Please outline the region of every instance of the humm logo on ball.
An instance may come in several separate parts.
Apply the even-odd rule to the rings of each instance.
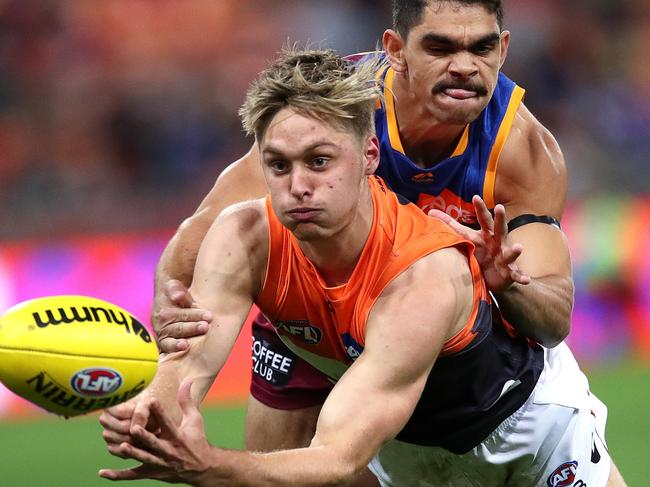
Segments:
[[[108,309],[101,307],[91,307],[85,306],[81,307],[81,312],[77,306],[72,306],[66,309],[60,307],[56,309],[57,316],[55,316],[55,311],[51,309],[46,309],[45,314],[46,318],[42,319],[40,312],[33,312],[32,315],[36,325],[40,328],[45,328],[51,325],[56,326],[63,323],[67,324],[72,323],[91,322],[115,324],[124,326],[126,333],[132,333],[140,337],[144,342],[149,343],[152,339],[149,333],[142,323],[130,315],[125,314],[119,311],[117,313],[112,309]]]

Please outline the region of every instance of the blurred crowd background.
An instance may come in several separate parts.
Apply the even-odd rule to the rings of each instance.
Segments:
[[[390,0],[0,0],[0,310],[29,297],[67,292],[97,295],[125,306],[147,319],[153,269],[164,245],[182,219],[192,213],[224,167],[247,151],[252,141],[243,135],[237,113],[248,85],[287,43],[334,48],[345,54],[376,49],[384,29],[392,25]],[[639,249],[650,249],[650,68],[646,49],[650,42],[650,2],[646,0],[505,0],[505,27],[513,34],[504,72],[527,89],[526,104],[557,138],[566,156],[570,177],[569,201],[563,224],[571,245],[577,299],[570,345],[583,361],[636,354],[650,359],[650,256]],[[138,282],[138,292],[128,291]],[[80,241],[83,236],[100,240]]]
[[[252,141],[244,138],[236,113],[249,83],[285,43],[293,41],[334,48],[345,54],[374,49],[391,20],[389,0],[27,0],[0,0],[0,238],[4,239],[173,227],[193,211],[225,165],[244,153]],[[571,199],[603,193],[650,193],[650,64],[646,50],[650,42],[650,3],[646,0],[506,0],[505,27],[512,31],[512,43],[504,72],[527,89],[526,103],[558,139],[569,163]]]
[[[181,220],[192,213],[224,167],[244,153],[253,141],[244,137],[237,114],[249,82],[274,58],[284,43],[296,42],[334,48],[345,54],[375,49],[391,21],[390,0],[0,0],[0,313],[24,299],[55,294],[86,294],[118,303],[146,322],[151,305],[154,269],[162,249]],[[584,370],[616,371],[595,381],[596,393],[611,407],[608,434],[618,462],[630,485],[642,485],[650,476],[644,454],[650,431],[647,413],[650,360],[650,88],[650,0],[505,0],[505,26],[513,35],[504,72],[527,90],[526,105],[556,136],[566,156],[570,177],[569,200],[562,223],[571,247],[576,292],[570,345]],[[82,472],[83,481],[70,481],[94,443],[81,441],[79,455],[69,453],[71,422],[62,427],[60,436],[67,448],[56,452],[39,424],[32,438],[20,424],[14,436],[24,441],[23,451],[10,440],[0,462],[9,485],[43,485],[60,475],[57,485],[90,485],[104,452],[99,435],[93,430],[97,458],[86,460],[93,472]],[[245,401],[250,370],[250,329],[246,328],[207,402]],[[34,413],[34,409],[0,385],[0,423]],[[25,471],[46,475],[48,480],[27,482]],[[52,460],[52,465],[33,469],[33,458]],[[41,444],[47,453],[33,453]]]

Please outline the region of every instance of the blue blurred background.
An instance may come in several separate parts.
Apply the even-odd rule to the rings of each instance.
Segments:
[[[389,0],[35,0],[0,0],[0,313],[19,300],[47,294],[82,293],[113,300],[146,320],[151,302],[153,268],[164,245],[182,219],[192,213],[223,168],[246,151],[252,142],[244,137],[236,114],[248,84],[286,42],[298,41],[350,53],[374,49],[391,20]],[[570,174],[569,200],[563,224],[571,245],[576,285],[576,303],[570,344],[584,369],[595,374],[631,365],[644,380],[634,384],[634,400],[647,406],[650,388],[650,224],[650,2],[646,0],[505,0],[505,27],[513,33],[504,72],[527,90],[526,104],[557,138],[565,154]],[[23,409],[0,387],[0,422]],[[650,433],[646,414],[641,424],[625,426]]]

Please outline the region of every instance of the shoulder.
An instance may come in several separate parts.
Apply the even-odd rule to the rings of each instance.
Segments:
[[[462,247],[451,246],[437,250],[417,260],[391,281],[382,291],[373,308],[370,318],[380,316],[407,322],[439,323],[445,340],[451,337],[463,326],[473,305],[473,279],[468,260],[468,256]],[[431,306],[435,303],[435,311]]]
[[[213,227],[209,233],[221,233],[226,232],[230,235],[234,236],[243,243],[256,243],[268,237],[268,216],[265,197],[233,204],[224,209],[214,221]]]
[[[386,287],[385,291],[382,295],[408,288],[419,282],[427,281],[434,286],[443,286],[449,283],[453,284],[461,281],[469,277],[471,280],[471,274],[467,254],[465,253],[464,246],[449,246],[434,251],[416,260],[403,272],[394,278],[392,282]]]
[[[215,220],[202,243],[200,248],[195,271],[195,280],[209,280],[213,275],[229,276],[232,286],[243,283],[257,292],[265,272],[268,253],[268,220],[265,204],[265,199],[257,199],[232,205],[225,209]]]
[[[565,160],[557,140],[550,131],[539,122],[523,103],[518,108],[511,130],[500,157],[496,180],[495,201],[515,210],[507,212],[509,218],[525,212],[550,215],[557,218],[561,216],[566,196],[568,182]]]

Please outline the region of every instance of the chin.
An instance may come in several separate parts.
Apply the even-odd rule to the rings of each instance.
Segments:
[[[438,109],[436,118],[443,123],[450,125],[465,125],[474,121],[480,114],[483,108],[472,108],[474,109],[456,107],[456,108]]]
[[[316,241],[322,239],[326,237],[322,229],[314,225],[308,225],[302,224],[294,227],[291,231],[296,238],[301,241],[310,242]]]
[[[475,120],[486,106],[483,99],[473,99],[460,102],[456,101],[444,103],[436,103],[433,109],[433,116],[438,120],[443,123],[451,125],[465,125],[470,123]]]

